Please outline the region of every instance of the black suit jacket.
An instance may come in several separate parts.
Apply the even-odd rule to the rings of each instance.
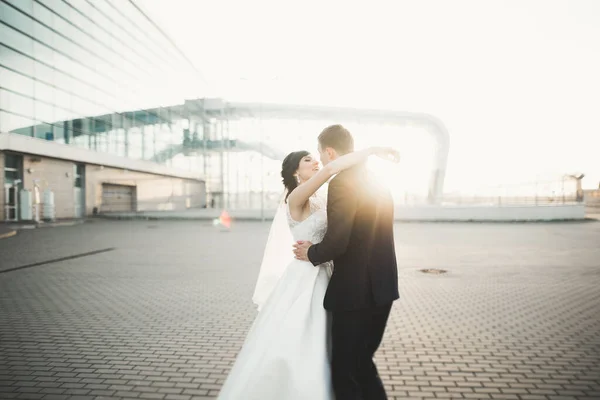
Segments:
[[[330,182],[327,202],[328,226],[327,232],[322,242],[311,246],[308,251],[308,257],[314,266],[333,260],[334,270],[324,300],[325,309],[334,311],[355,310],[390,304],[399,297],[397,267],[393,232],[394,214],[393,200],[388,189],[378,184],[363,163],[340,173]]]

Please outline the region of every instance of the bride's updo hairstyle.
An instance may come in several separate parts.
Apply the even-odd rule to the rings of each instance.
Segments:
[[[298,152],[293,152],[287,155],[283,161],[281,174],[283,183],[287,191],[285,199],[286,203],[289,196],[294,189],[298,186],[298,182],[295,176],[294,176],[299,167],[301,160],[305,157],[310,155],[310,153],[306,151],[296,151]]]

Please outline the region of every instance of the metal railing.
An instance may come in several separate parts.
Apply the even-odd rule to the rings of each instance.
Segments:
[[[548,196],[541,195],[525,196],[493,196],[471,195],[447,195],[443,197],[437,205],[446,206],[497,206],[495,207],[508,206],[530,205],[534,206],[571,204],[583,202],[575,195],[566,195]],[[428,204],[427,197],[408,195],[395,201],[396,205],[411,206],[424,205]]]
[[[591,201],[593,196],[589,195],[588,191],[578,193],[575,183],[563,185],[562,181],[550,181],[528,184],[502,185],[474,190],[468,194],[457,193],[444,195],[436,205],[441,206],[505,207],[514,206],[553,206],[575,204]],[[198,209],[203,208],[224,210],[275,210],[280,203],[282,192],[267,192],[253,191],[234,193],[209,193],[205,196],[201,194],[163,197],[158,198],[133,200],[132,210],[149,211],[182,211],[188,209]],[[427,195],[416,195],[407,193],[393,196],[396,206],[423,206],[431,204]],[[596,201],[592,205],[600,207],[600,190]],[[101,205],[98,209],[99,213],[111,211]],[[118,204],[118,200],[112,199],[112,205]],[[127,208],[127,204],[123,204],[119,209]],[[124,199],[126,203],[132,200]]]

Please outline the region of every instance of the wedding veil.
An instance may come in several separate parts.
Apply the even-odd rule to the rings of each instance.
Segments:
[[[287,206],[283,195],[271,226],[261,265],[252,300],[258,307],[259,312],[270,295],[288,265],[294,258],[292,246],[294,241],[288,222],[287,213],[288,215]]]

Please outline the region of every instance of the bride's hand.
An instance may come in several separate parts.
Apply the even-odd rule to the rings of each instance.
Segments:
[[[396,149],[389,147],[372,147],[371,150],[373,155],[375,155],[385,160],[390,161],[395,163],[399,163],[400,159],[400,154]]]

